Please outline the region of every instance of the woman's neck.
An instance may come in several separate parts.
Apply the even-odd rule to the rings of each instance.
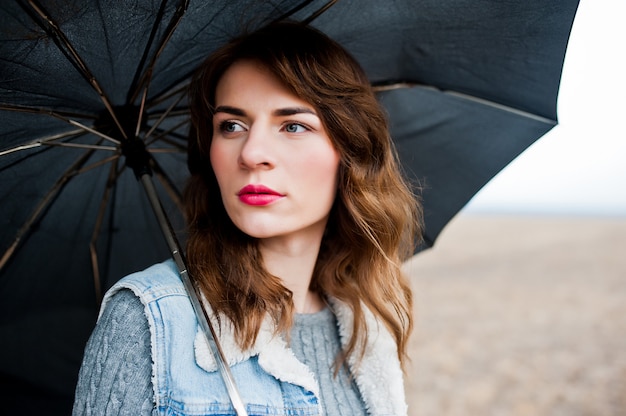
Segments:
[[[269,273],[282,279],[283,285],[293,293],[293,300],[296,313],[313,313],[324,309],[324,302],[317,293],[309,290],[321,242],[321,235],[319,238],[293,241],[262,240],[260,246],[264,264]]]

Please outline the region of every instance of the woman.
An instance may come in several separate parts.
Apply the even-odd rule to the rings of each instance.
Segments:
[[[318,31],[293,23],[280,22],[234,40],[210,56],[195,74],[190,91],[192,126],[189,148],[190,179],[185,194],[189,238],[186,255],[190,274],[200,287],[248,414],[406,415],[401,368],[411,327],[411,292],[400,270],[402,259],[410,255],[420,235],[420,209],[400,174],[384,115],[361,68],[343,48]],[[73,413],[152,414],[233,414],[225,388],[196,321],[172,261],[122,279],[106,295],[99,321],[85,352]]]

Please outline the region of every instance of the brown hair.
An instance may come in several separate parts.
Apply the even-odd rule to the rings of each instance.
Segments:
[[[362,357],[366,331],[363,304],[386,325],[397,343],[399,358],[404,361],[408,336],[412,327],[412,298],[410,288],[401,271],[401,262],[409,256],[421,238],[421,208],[399,170],[385,116],[361,67],[341,46],[317,30],[295,23],[277,23],[235,39],[211,55],[197,71],[190,86],[190,102],[192,125],[189,142],[189,168],[192,175],[185,191],[186,211],[190,234],[187,246],[188,265],[191,274],[214,309],[232,321],[241,347],[246,348],[253,344],[266,314],[272,317],[281,332],[291,327],[293,312],[292,293],[282,285],[280,279],[265,270],[256,240],[240,231],[230,220],[219,197],[219,189],[210,163],[209,152],[212,135],[212,112],[217,84],[224,73],[234,62],[245,59],[259,62],[278,78],[298,97],[314,106],[340,156],[338,194],[330,215],[311,283],[311,289],[347,303],[354,313],[353,335],[344,354],[358,353]]]

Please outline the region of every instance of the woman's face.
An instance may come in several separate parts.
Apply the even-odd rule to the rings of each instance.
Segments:
[[[213,122],[213,137],[210,150],[210,160],[217,179],[223,203],[230,218],[239,229],[251,236],[263,239],[321,238],[336,194],[339,156],[313,106],[295,96],[271,73],[254,61],[238,61],[224,73],[217,86]]]

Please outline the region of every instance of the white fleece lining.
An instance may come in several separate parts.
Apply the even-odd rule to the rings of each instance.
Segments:
[[[258,356],[259,365],[267,372],[282,381],[301,386],[319,398],[319,388],[314,375],[305,364],[299,361],[283,339],[273,333],[273,326],[269,318],[265,318],[262,324],[254,346],[246,351],[241,351],[235,340],[233,324],[225,317],[221,318],[221,328],[212,320],[215,330],[219,332],[218,338],[227,362],[231,366],[244,361],[254,356]],[[217,371],[217,365],[209,345],[200,327],[198,327],[194,342],[195,355],[197,364],[206,371],[211,372]],[[213,312],[204,297],[202,301],[209,315],[213,317]]]
[[[357,369],[355,355],[350,356],[348,363],[369,414],[379,416],[402,416],[408,413],[404,391],[403,375],[397,355],[397,347],[388,330],[377,322],[369,310],[364,309],[368,334],[366,353]],[[314,375],[306,365],[299,361],[283,339],[273,334],[272,324],[268,319],[264,320],[255,344],[252,349],[241,352],[235,341],[232,325],[228,319],[222,318],[219,339],[229,366],[243,361],[258,354],[259,365],[268,373],[282,381],[301,386],[319,397],[319,388]],[[352,331],[352,312],[349,306],[337,300],[330,299],[331,306],[337,318],[340,340],[343,348],[347,347]],[[199,327],[194,342],[197,364],[206,371],[217,372],[217,366],[209,346]]]
[[[391,335],[386,328],[378,322],[367,308],[363,307],[368,332],[365,353],[359,365],[355,365],[359,355],[354,354],[349,357],[348,363],[369,414],[379,416],[387,415],[400,416],[407,415],[408,409],[405,398],[403,376],[402,370],[397,355],[397,347]],[[346,347],[352,334],[353,316],[351,308],[344,303],[331,299],[331,303],[336,314],[342,347]]]

